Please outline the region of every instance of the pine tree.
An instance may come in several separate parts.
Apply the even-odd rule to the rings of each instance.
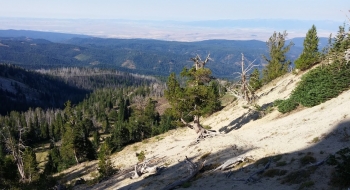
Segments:
[[[167,83],[167,90],[164,91],[165,96],[168,101],[169,101],[170,105],[172,105],[172,109],[168,109],[168,114],[171,115],[176,118],[180,118],[181,117],[181,113],[180,108],[181,103],[179,100],[183,96],[183,90],[180,86],[179,82],[177,81],[175,73],[171,73],[169,76],[166,85]]]
[[[167,85],[169,89],[165,93],[167,99],[172,107],[173,113],[176,113],[178,119],[181,119],[181,122],[187,126],[191,126],[184,120],[190,121],[194,121],[194,125],[189,128],[193,128],[198,135],[198,139],[202,138],[211,132],[204,129],[201,125],[199,119],[202,115],[210,114],[220,109],[219,92],[217,88],[211,82],[210,84],[212,78],[210,69],[204,67],[206,63],[210,60],[209,54],[205,61],[201,61],[200,57],[198,56],[190,59],[194,61],[194,66],[190,69],[184,68],[181,73],[181,77],[187,81],[184,87],[180,86],[175,77],[175,74],[171,74],[168,79]]]
[[[260,73],[258,69],[254,69],[250,76],[249,82],[249,86],[252,88],[253,92],[254,92],[260,88],[261,88],[262,84],[261,80],[260,79]]]
[[[23,155],[24,171],[25,175],[26,175],[29,182],[33,181],[39,178],[38,167],[37,169],[38,164],[36,160],[36,156],[34,152],[31,148],[26,148]]]
[[[304,49],[302,53],[299,57],[295,62],[296,69],[305,70],[316,64],[318,62],[319,62],[320,57],[320,53],[318,51],[318,47],[319,39],[317,35],[317,31],[315,25],[313,25],[311,29],[309,29],[306,35],[306,37],[303,44],[304,45]]]
[[[339,26],[339,30],[337,34],[334,39],[334,42],[331,47],[329,53],[329,57],[332,62],[343,63],[343,62],[347,63],[348,61],[349,60],[345,60],[346,56],[350,54],[346,53],[350,51],[350,27],[348,32],[345,32],[345,25],[343,26]]]
[[[288,72],[288,67],[289,67],[291,63],[290,61],[286,59],[286,54],[294,44],[291,42],[287,45],[285,45],[285,40],[287,36],[286,30],[285,32],[284,30],[283,34],[274,32],[274,33],[269,39],[267,43],[267,45],[269,49],[269,58],[265,56],[262,57],[267,61],[267,65],[263,71],[263,83],[267,83],[278,77],[283,75]]]
[[[102,144],[101,147],[100,151],[98,155],[99,162],[98,163],[98,169],[101,178],[110,176],[112,173],[113,175],[114,169],[110,159],[110,147],[109,147],[107,142],[106,142]]]

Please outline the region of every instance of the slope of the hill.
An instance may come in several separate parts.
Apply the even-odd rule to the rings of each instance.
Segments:
[[[161,189],[172,182],[182,179],[190,174],[184,161],[186,156],[194,162],[206,161],[206,165],[213,168],[223,163],[228,159],[238,156],[247,157],[254,161],[244,165],[242,169],[230,168],[224,171],[207,172],[208,170],[198,175],[186,185],[193,189],[298,189],[306,186],[315,189],[333,189],[329,184],[332,167],[324,164],[309,172],[304,172],[310,170],[303,170],[309,163],[304,160],[313,157],[318,162],[342,148],[349,145],[350,117],[349,113],[350,103],[350,91],[348,90],[337,97],[312,108],[300,108],[288,114],[281,114],[276,109],[262,114],[249,109],[244,102],[234,102],[218,112],[207,118],[202,118],[202,124],[211,126],[214,130],[227,131],[225,135],[206,139],[195,145],[189,146],[196,137],[195,132],[188,128],[177,129],[149,140],[131,145],[112,156],[113,165],[121,170],[129,168],[138,162],[135,152],[145,151],[147,159],[156,156],[162,159],[158,166],[164,167],[160,175],[150,176],[144,175],[137,179],[130,179],[125,176],[116,175],[91,187],[86,184],[77,186],[74,189]],[[270,110],[269,106],[274,100],[287,98],[300,80],[300,75],[289,74],[264,87],[258,94],[260,97],[257,103],[263,109]],[[255,177],[261,177],[257,183],[246,183],[237,179],[246,179],[252,174],[262,168],[263,164],[258,165],[253,162],[266,157],[280,155],[273,160],[269,169],[279,169],[287,174],[273,177],[264,175]],[[64,172],[67,176],[61,180],[63,182],[80,178],[91,179],[97,171],[97,161],[79,165]],[[294,172],[295,176],[289,175]]]

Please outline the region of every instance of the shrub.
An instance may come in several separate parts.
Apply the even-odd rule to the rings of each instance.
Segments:
[[[290,98],[285,100],[284,100],[278,104],[278,111],[282,113],[286,113],[291,111],[295,109],[296,109],[296,108],[298,105],[299,104],[292,99]]]
[[[274,104],[278,104],[278,110],[283,113],[289,112],[293,110],[300,104],[306,107],[312,107],[320,104],[328,100],[337,96],[342,92],[350,88],[350,64],[339,63],[335,63],[323,67],[319,67],[309,72],[303,76],[301,81],[297,87],[293,91],[289,99],[280,102],[280,100],[275,101]]]
[[[350,80],[350,64],[346,65],[347,64],[332,64],[334,65],[329,65],[323,68],[319,67],[311,71],[302,77],[302,81],[300,83],[293,92],[291,96],[293,98],[299,103],[307,107],[312,107],[324,102],[338,95],[345,90],[349,88]]]
[[[342,149],[335,154],[336,155],[331,155],[327,162],[330,165],[335,165],[335,172],[332,173],[331,182],[333,186],[341,187],[342,188],[350,186],[350,174],[349,176],[350,170],[350,148],[348,147]]]
[[[300,165],[303,166],[317,162],[316,161],[316,157],[315,159],[312,155],[312,153],[308,153],[307,155],[303,156],[300,160]]]

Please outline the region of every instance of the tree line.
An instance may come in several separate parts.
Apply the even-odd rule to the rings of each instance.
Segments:
[[[205,132],[199,122],[199,118],[210,114],[222,108],[219,99],[225,92],[213,76],[210,69],[204,67],[207,61],[201,61],[199,56],[193,59],[195,64],[189,68],[184,67],[179,77],[174,73],[170,74],[165,85],[154,80],[149,83],[137,83],[130,86],[117,86],[106,88],[101,88],[97,85],[86,85],[84,80],[77,79],[75,83],[82,84],[87,88],[95,89],[84,100],[76,104],[71,101],[66,101],[63,109],[45,109],[37,108],[22,112],[13,111],[4,116],[0,116],[0,175],[1,182],[0,187],[5,188],[15,185],[14,181],[31,182],[42,179],[42,174],[48,175],[63,170],[76,164],[89,160],[100,159],[99,170],[102,175],[107,175],[111,173],[108,157],[111,152],[120,150],[128,144],[141,141],[145,139],[165,132],[194,120],[198,123],[201,134]],[[253,91],[288,72],[292,62],[285,56],[293,44],[285,45],[287,32],[280,33],[274,32],[267,42],[269,55],[263,56],[267,63],[261,74],[258,69],[253,70],[249,78],[249,87]],[[345,62],[342,52],[349,49],[349,34],[341,27],[334,43],[330,43],[326,57],[319,53],[316,29],[313,25],[304,42],[304,50],[295,65],[297,69],[304,70],[316,64],[322,59],[329,59],[335,62]],[[34,148],[37,143],[48,143],[48,160],[43,171],[39,172],[35,157]],[[87,71],[74,68],[60,70],[45,71],[57,76],[63,75],[63,80],[74,80],[75,75],[92,75],[93,70]],[[156,110],[156,98],[164,95],[172,107],[167,109],[161,116]],[[12,173],[5,173],[1,171],[12,171]],[[144,80],[141,76],[140,81]]]

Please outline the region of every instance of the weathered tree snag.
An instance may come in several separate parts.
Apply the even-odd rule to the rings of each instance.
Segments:
[[[193,125],[190,124],[185,121],[181,118],[182,123],[186,124],[184,125],[192,129],[196,132],[198,136],[197,135],[196,141],[197,143],[201,140],[207,137],[212,137],[220,134],[221,133],[214,131],[216,130],[210,130],[204,129],[201,125],[199,120],[199,116],[195,115],[194,118]]]
[[[168,185],[161,190],[170,190],[178,186],[179,186],[188,181],[196,175],[203,167],[205,163],[205,161],[199,164],[198,166],[188,159],[186,155],[186,159],[184,161],[187,165],[188,163],[188,168],[190,175],[185,178],[174,182]]]
[[[24,163],[23,156],[24,152],[23,151],[26,147],[23,142],[22,135],[26,130],[27,129],[23,127],[18,123],[17,122],[18,128],[18,140],[16,140],[14,136],[10,133],[9,127],[5,127],[6,130],[3,131],[2,135],[5,142],[5,146],[7,150],[11,153],[15,162],[17,166],[17,168],[21,178],[20,181],[25,182],[31,181],[31,178],[25,174]]]
[[[158,158],[153,157],[153,158],[148,159],[142,163],[136,164],[134,167],[133,171],[129,170],[129,173],[132,173],[132,177],[131,175],[130,179],[135,179],[140,177],[144,174],[148,173],[153,174],[157,174],[159,171],[159,167],[155,166],[157,165],[151,166],[147,166],[153,163],[151,162],[156,162],[154,161]]]
[[[191,58],[191,59],[195,64],[196,71],[197,70],[200,68],[204,68],[205,64],[210,60],[210,55],[209,53],[207,57],[203,62],[201,59],[199,55],[198,54],[195,58]]]
[[[272,161],[272,159],[269,159],[269,162],[264,166],[265,167],[257,171],[252,174],[246,179],[233,179],[236,181],[245,181],[245,183],[254,182],[258,181],[259,180],[252,177],[257,174],[261,174],[267,169],[268,169]]]
[[[350,49],[347,49],[345,52],[344,59],[345,57],[346,63],[347,65],[350,61]]]
[[[245,159],[245,157],[234,157],[234,158],[227,160],[225,163],[214,169],[214,171],[219,170],[224,170],[229,166],[233,164],[240,163],[244,161]]]
[[[249,84],[249,80],[247,80],[248,76],[247,76],[250,71],[255,67],[259,65],[254,65],[255,60],[252,62],[245,68],[244,63],[244,55],[242,52],[241,72],[235,72],[235,74],[238,74],[239,81],[231,86],[231,87],[227,89],[231,92],[231,94],[235,96],[236,98],[245,100],[246,101],[249,103],[253,102],[255,100],[256,96],[252,90],[251,91],[252,87]]]

